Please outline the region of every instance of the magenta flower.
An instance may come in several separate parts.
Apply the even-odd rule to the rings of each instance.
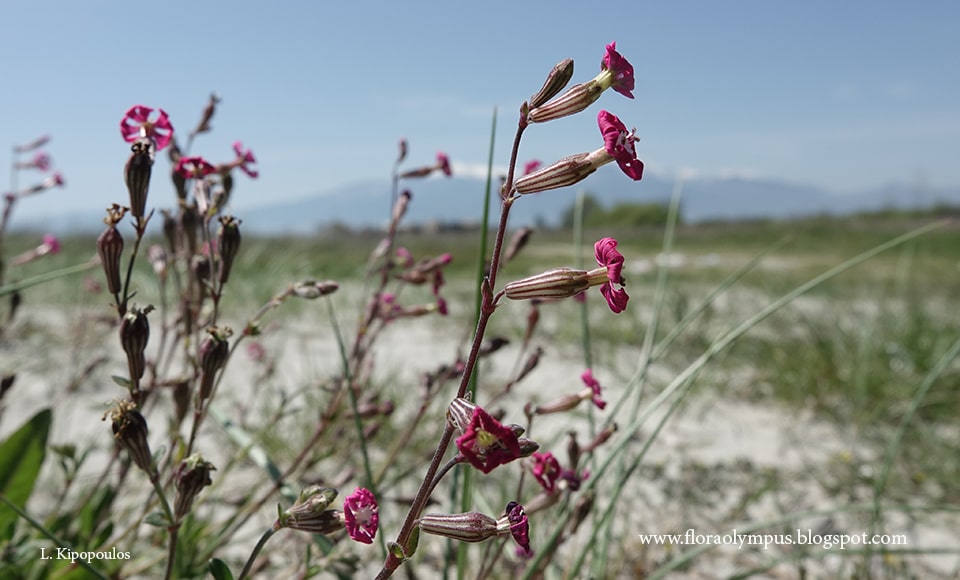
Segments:
[[[49,155],[41,150],[34,154],[34,155],[30,161],[18,162],[14,165],[18,169],[36,169],[43,172],[47,171],[50,167],[51,163],[51,159]]]
[[[559,462],[551,453],[534,453],[532,456],[534,460],[532,468],[532,473],[540,485],[549,493],[553,493],[556,487],[556,483],[561,473]]]
[[[185,179],[194,178],[201,179],[207,175],[214,173],[216,170],[214,166],[201,157],[197,156],[186,156],[180,157],[175,167],[175,172]]]
[[[524,167],[523,175],[527,175],[535,171],[543,165],[539,160],[535,159],[527,162]]]
[[[632,92],[634,88],[634,73],[632,65],[615,50],[617,44],[613,42],[606,46],[606,51],[601,63],[601,72],[593,79],[585,83],[574,85],[558,97],[546,103],[531,108],[525,121],[532,123],[545,122],[578,113],[584,110],[597,100],[605,90],[611,88],[629,98],[634,98]]]
[[[251,178],[256,179],[258,176],[258,171],[248,166],[251,164],[256,163],[256,159],[251,150],[250,149],[244,150],[243,147],[242,142],[237,141],[233,143],[233,148],[236,155],[236,159],[232,163],[228,164],[229,168],[237,167]]]
[[[378,506],[375,496],[367,489],[358,487],[344,502],[344,513],[346,529],[353,540],[366,544],[372,544],[378,528]]]
[[[616,50],[616,41],[606,46],[606,53],[602,61],[601,66],[601,71],[608,71],[612,77],[610,87],[619,93],[633,100],[634,96],[632,93],[635,85],[634,72],[633,66],[621,55]]]
[[[157,109],[159,115],[152,122],[148,119],[154,109],[140,105],[135,105],[128,110],[120,124],[121,136],[128,142],[133,142],[142,137],[150,138],[154,142],[157,151],[164,149],[171,141],[174,130],[165,112],[161,109]]]
[[[595,257],[601,268],[605,268],[608,281],[600,286],[600,290],[613,313],[619,313],[625,310],[629,297],[622,287],[626,282],[621,273],[624,258],[620,252],[616,250],[617,242],[614,238],[605,237],[595,243]]]
[[[475,467],[486,474],[490,472],[498,466],[513,461],[522,455],[517,433],[503,425],[481,407],[475,406],[469,423],[464,427],[463,434],[456,439],[456,444],[462,456]]]
[[[55,236],[51,234],[45,234],[42,238],[42,243],[37,249],[40,255],[51,254],[56,254],[60,251],[61,245],[59,239]]]
[[[509,528],[512,536],[517,543],[527,556],[531,553],[529,539],[529,522],[522,505],[514,501],[510,501],[506,507],[506,517],[509,523]]]
[[[446,154],[442,152],[437,152],[437,168],[443,172],[445,176],[450,177],[452,174],[449,158]]]
[[[528,194],[570,186],[583,180],[601,166],[616,161],[627,176],[634,180],[641,180],[643,171],[643,163],[637,159],[634,143],[639,140],[634,130],[628,132],[620,119],[605,110],[601,110],[598,115],[598,125],[604,140],[604,146],[589,153],[581,153],[568,156],[546,167],[540,168],[518,178],[514,184],[514,191],[519,194]]]
[[[605,409],[606,403],[601,397],[601,387],[598,381],[592,376],[592,370],[588,368],[581,376],[581,378],[585,385],[590,389],[592,402],[601,410]]]
[[[598,123],[604,139],[605,148],[609,155],[615,159],[625,174],[635,180],[641,180],[644,164],[638,160],[634,143],[638,140],[635,136],[635,131],[628,132],[619,118],[605,110],[601,110],[598,115]]]

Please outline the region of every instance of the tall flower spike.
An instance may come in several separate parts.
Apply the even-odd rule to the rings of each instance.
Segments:
[[[378,504],[373,493],[366,489],[358,487],[344,502],[344,514],[347,531],[351,538],[359,543],[372,544],[378,528]]]
[[[632,65],[616,51],[616,42],[606,45],[606,51],[601,63],[601,72],[591,81],[573,86],[563,94],[555,99],[540,106],[531,106],[526,121],[533,123],[545,122],[578,113],[584,110],[597,100],[604,91],[611,88],[629,98],[633,98],[634,78]]]
[[[121,136],[128,142],[133,142],[142,137],[150,138],[156,145],[157,152],[163,149],[172,141],[173,129],[166,113],[162,109],[158,109],[158,115],[152,122],[148,119],[154,109],[140,105],[136,105],[129,109],[120,123]]]

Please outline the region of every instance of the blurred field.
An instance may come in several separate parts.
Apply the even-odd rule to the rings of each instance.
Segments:
[[[736,408],[761,406],[830,425],[841,443],[830,460],[806,474],[818,482],[818,493],[837,501],[862,500],[882,468],[884,454],[922,382],[960,335],[960,315],[955,298],[960,290],[960,230],[951,223],[873,259],[812,290],[742,337],[701,375],[693,400],[715,402],[736,420]],[[662,253],[663,233],[659,228],[584,233],[590,243],[602,235],[616,237],[627,261],[625,269],[632,305],[622,316],[609,315],[598,296],[591,296],[590,313],[598,366],[611,368],[627,381],[649,325],[658,274],[664,267],[666,292],[656,335],[661,340],[696,309],[698,314],[657,361],[654,387],[660,387],[704,351],[714,339],[778,297],[842,261],[925,223],[919,219],[817,219],[789,222],[721,224],[679,227],[670,254]],[[338,280],[344,287],[335,296],[342,323],[349,327],[364,298],[361,292],[368,255],[380,239],[377,233],[337,232],[306,238],[245,238],[223,306],[226,317],[241,327],[246,317],[288,283],[308,278]],[[883,495],[888,503],[960,503],[960,432],[956,423],[960,400],[960,365],[951,360],[920,405],[895,458]],[[703,486],[738,486],[747,505],[782,484],[789,471],[761,470],[748,464],[686,462],[670,476],[659,462],[646,467],[643,476],[661,482],[665,493],[686,493],[682,502],[715,502]],[[468,332],[472,323],[478,232],[401,233],[398,241],[416,256],[452,253],[446,295],[452,306],[451,320],[430,322]],[[101,280],[102,272],[97,268],[24,291],[24,306],[90,313],[109,306],[108,296],[90,291],[84,279]],[[504,267],[500,283],[555,267],[575,265],[571,231],[539,231],[518,259]],[[562,303],[545,307],[544,334],[560,356],[576,357],[580,329],[579,318]],[[63,240],[63,252],[11,272],[11,281],[87,261],[95,254],[93,236]],[[83,350],[75,329],[54,332],[29,315],[7,335],[41,347]],[[494,316],[492,332],[516,339],[523,331],[525,310],[510,302],[508,314]],[[734,286],[702,306],[712,289],[752,259],[769,250]],[[147,303],[158,295],[152,272],[143,260],[134,275]],[[297,301],[279,311],[278,319],[293,321],[314,305]],[[19,235],[8,241],[9,253],[35,246],[37,236]],[[644,570],[657,555],[641,554],[631,565]],[[584,250],[583,263],[591,268],[593,251]],[[421,289],[412,288],[408,297],[414,303]],[[810,444],[799,438],[797,448]]]

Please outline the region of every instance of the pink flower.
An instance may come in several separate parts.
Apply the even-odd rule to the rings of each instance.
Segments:
[[[32,162],[33,167],[41,171],[47,171],[50,167],[51,160],[49,155],[41,151],[36,153],[33,157]]]
[[[166,114],[162,109],[158,109],[158,115],[154,121],[150,121],[149,117],[154,109],[140,105],[135,105],[128,110],[120,124],[121,136],[128,142],[133,142],[142,137],[150,138],[155,144],[157,151],[164,149],[171,141],[174,130]]]
[[[532,472],[539,484],[549,493],[553,493],[556,487],[556,483],[561,473],[558,460],[550,453],[534,453],[532,456],[534,460]]]
[[[615,313],[619,313],[625,310],[629,297],[622,287],[625,283],[621,273],[624,258],[620,252],[616,250],[617,242],[614,238],[605,237],[595,243],[595,257],[599,265],[605,269],[608,281],[601,285],[600,289],[610,308]],[[614,284],[620,287],[614,288]]]
[[[601,387],[598,381],[592,376],[592,370],[588,368],[581,376],[581,378],[584,383],[591,391],[591,400],[599,409],[603,410],[607,404],[601,397]]]
[[[45,234],[42,238],[42,244],[37,248],[39,255],[52,254],[57,254],[60,250],[61,245],[58,238],[51,234]]]
[[[639,140],[635,134],[635,130],[628,132],[622,122],[616,116],[602,109],[598,115],[598,125],[604,140],[604,146],[589,153],[581,153],[568,156],[546,167],[537,169],[518,178],[514,184],[514,191],[518,194],[528,194],[570,186],[583,180],[601,166],[616,161],[626,175],[635,180],[642,179],[643,163],[637,159],[634,143]]]
[[[185,156],[179,158],[175,168],[175,172],[185,179],[194,178],[200,179],[216,171],[214,166],[201,157],[197,156]]]
[[[619,118],[605,110],[601,110],[598,115],[598,124],[604,139],[605,148],[609,155],[615,159],[625,174],[635,180],[641,180],[644,164],[638,160],[634,143],[638,140],[635,136],[635,131],[628,132]]]
[[[256,163],[255,157],[250,149],[243,150],[242,142],[237,141],[233,143],[233,148],[236,155],[236,159],[231,165],[234,167],[238,167],[250,177],[254,179],[258,177],[258,171],[253,169],[248,166],[250,164]]]
[[[539,160],[534,159],[527,162],[524,167],[523,175],[527,175],[535,171],[543,165]]]
[[[601,71],[608,71],[612,76],[611,88],[623,95],[633,100],[634,96],[632,93],[635,85],[633,66],[622,56],[616,50],[616,41],[606,46],[606,53],[602,61],[601,66]]]
[[[344,502],[344,513],[346,529],[351,538],[358,542],[371,545],[378,529],[378,506],[375,496],[367,489],[358,487]]]
[[[450,177],[452,174],[449,158],[446,154],[442,152],[437,152],[437,168],[443,172],[445,176]]]
[[[528,555],[531,553],[529,539],[529,522],[522,505],[514,501],[510,501],[506,507],[506,517],[509,523],[509,528],[512,536],[524,553]]]
[[[485,473],[489,473],[498,466],[513,461],[522,455],[517,434],[508,427],[503,425],[482,408],[475,406],[470,421],[464,428],[462,435],[456,439],[456,444],[462,456],[475,467]]]

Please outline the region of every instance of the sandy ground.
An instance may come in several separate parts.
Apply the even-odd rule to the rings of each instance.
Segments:
[[[847,498],[828,493],[823,479],[864,455],[853,434],[805,414],[764,403],[723,399],[712,393],[708,382],[727,378],[707,375],[677,415],[671,417],[624,492],[624,516],[615,528],[622,533],[627,555],[624,570],[652,570],[689,546],[654,546],[640,542],[639,533],[724,533],[791,512],[836,507],[865,499],[864,490],[850,490]],[[100,420],[110,402],[124,394],[108,377],[127,370],[112,327],[100,320],[103,310],[25,308],[0,352],[0,368],[17,370],[17,382],[3,402],[0,437],[5,437],[38,410],[53,405],[55,418],[50,443],[69,443],[105,450],[109,445],[109,426]],[[415,385],[418,374],[452,358],[461,337],[450,333],[430,318],[395,326],[384,335],[373,374],[377,379]],[[339,354],[323,316],[283,322],[283,332],[270,332],[262,340],[269,353],[282,353],[276,361],[276,382],[296,385],[333,376],[339,367]],[[773,545],[766,549],[722,547],[699,557],[679,575],[694,578],[717,577],[776,560],[781,562],[757,577],[796,578],[804,571],[818,577],[851,570],[852,559],[816,554],[799,564],[789,558],[802,554],[795,546]],[[522,401],[532,398],[542,402],[554,392],[578,390],[581,367],[575,352],[552,344],[537,370],[500,404],[508,411],[507,419],[522,422]],[[909,548],[960,548],[960,520],[934,516],[915,521],[892,514],[884,532],[907,534]],[[232,361],[219,404],[227,413],[249,408],[263,393],[253,392],[257,368],[243,353]],[[955,554],[902,556],[921,577],[948,577],[960,568],[960,558]],[[867,531],[855,518],[817,517],[781,527],[856,534]],[[625,362],[621,368],[597,371],[609,401],[616,401],[633,369]],[[571,427],[568,418],[538,421],[536,437],[562,451],[563,433]],[[494,384],[507,375],[516,355],[510,346],[497,358],[504,363],[485,369],[487,379]],[[51,494],[59,477],[48,458],[39,489]],[[647,441],[663,411],[657,411],[639,432],[635,441],[637,451]],[[103,357],[88,379],[72,390],[70,385],[89,363]],[[93,478],[107,455],[103,450],[86,467],[83,478]],[[215,463],[227,458],[215,445],[202,451]],[[249,539],[273,518],[269,513],[251,526]],[[654,376],[661,381],[680,369],[655,368]],[[31,503],[31,508],[44,512],[42,492]],[[157,426],[156,438],[163,441],[162,426]]]

